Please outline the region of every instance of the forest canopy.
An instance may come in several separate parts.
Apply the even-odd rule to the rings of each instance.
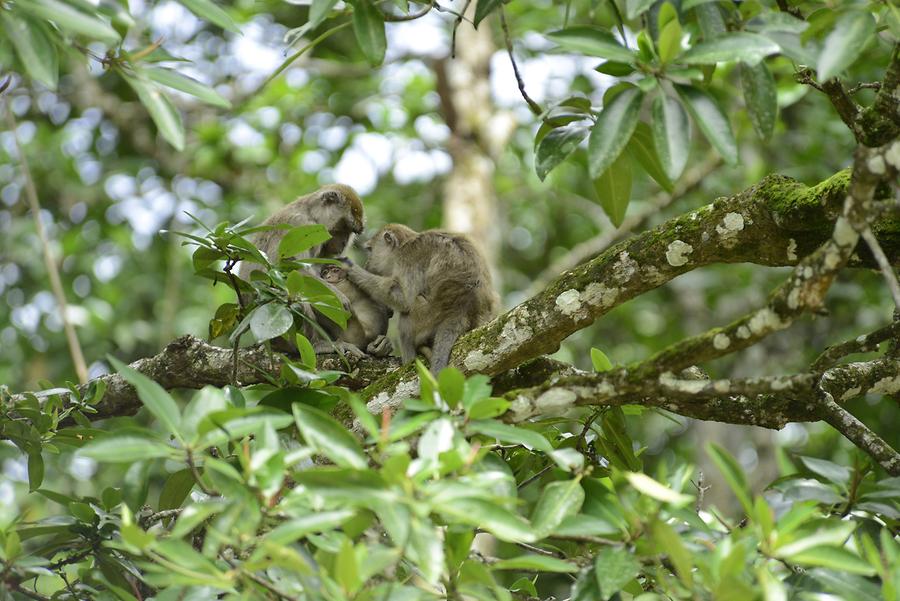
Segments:
[[[900,406],[900,5],[895,1],[748,0],[450,1],[0,0],[0,296],[0,600],[415,600],[900,599]],[[466,234],[485,259],[485,272],[453,301],[462,312],[479,289],[498,293],[501,309],[462,328],[442,371],[438,338],[404,351],[411,314],[445,315],[448,293],[428,288],[395,306],[390,327],[356,345],[347,341],[363,310],[326,272],[335,269],[355,285],[390,238],[388,223]],[[263,224],[286,206],[304,207],[301,220]],[[418,280],[400,275],[391,291]]]

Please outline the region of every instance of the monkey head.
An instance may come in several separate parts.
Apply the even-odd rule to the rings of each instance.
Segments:
[[[364,227],[364,214],[362,202],[353,187],[341,184],[330,184],[323,187],[308,198],[310,215],[315,216],[315,221],[325,226],[331,235],[331,239],[324,243],[318,256],[337,256],[342,254],[348,245],[352,236],[361,233]]]
[[[347,278],[347,274],[340,266],[328,264],[324,264],[320,270],[320,275],[327,283],[336,284],[342,282]]]
[[[393,270],[394,253],[401,247],[418,236],[417,232],[402,224],[388,224],[379,229],[364,246],[369,253],[365,268],[370,272],[380,275],[387,275]]]

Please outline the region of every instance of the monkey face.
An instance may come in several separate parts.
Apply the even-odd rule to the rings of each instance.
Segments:
[[[370,272],[381,275],[385,275],[391,272],[394,261],[394,254],[401,246],[416,236],[416,232],[408,227],[397,224],[388,224],[380,229],[365,245],[369,253],[365,268]]]
[[[315,198],[317,222],[325,226],[333,237],[323,245],[320,252],[320,256],[338,256],[344,253],[353,235],[363,232],[364,223],[362,205],[354,190],[348,186],[334,184],[323,188]]]
[[[347,276],[345,271],[336,265],[323,265],[320,271],[321,276],[327,283],[336,284],[346,279]]]

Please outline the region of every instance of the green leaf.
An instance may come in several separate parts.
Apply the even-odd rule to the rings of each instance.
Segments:
[[[721,8],[716,4],[701,4],[694,7],[694,11],[704,39],[715,39],[726,32],[726,27]]]
[[[765,36],[748,32],[729,32],[721,36],[700,43],[695,45],[681,55],[680,62],[690,64],[714,65],[721,62],[741,61],[750,65],[755,65],[767,56],[780,52],[780,47],[775,42]]]
[[[350,406],[360,423],[366,430],[373,439],[378,439],[380,434],[380,429],[373,415],[368,410],[366,404],[355,395],[351,395],[349,401]]]
[[[799,532],[799,537],[794,540],[787,538],[783,542],[779,541],[779,545],[776,549],[776,556],[786,558],[803,553],[811,549],[827,546],[834,547],[842,546],[855,530],[857,523],[853,522],[845,522],[834,520],[818,520],[808,525],[807,530]]]
[[[627,88],[613,98],[611,102],[604,107],[590,133],[588,148],[589,170],[592,178],[596,178],[603,174],[614,162],[620,155],[628,143],[636,127],[643,97],[643,93],[638,88]]]
[[[677,507],[687,504],[693,500],[691,496],[678,492],[667,486],[640,472],[627,472],[625,475],[630,484],[641,493],[662,502],[671,504]]]
[[[603,372],[612,369],[613,365],[607,356],[600,350],[592,347],[590,353],[592,365],[596,372]]]
[[[580,483],[580,477],[567,481],[560,481],[551,483],[543,489],[532,513],[531,520],[534,530],[535,536],[539,538],[545,538],[555,531],[565,518],[577,514],[583,504],[585,495]]]
[[[590,130],[584,126],[577,125],[573,126],[555,128],[543,137],[537,147],[535,154],[535,170],[541,182],[545,179],[546,175],[570,155],[587,135]]]
[[[670,62],[681,53],[681,42],[683,35],[683,30],[677,18],[665,24],[661,31],[657,45],[660,60],[664,65]]]
[[[682,0],[681,7],[683,11],[686,11],[697,6],[708,3],[713,2],[717,2],[720,0]]]
[[[551,556],[532,554],[527,554],[511,558],[500,560],[490,565],[491,570],[518,570],[538,572],[557,573],[573,573],[579,571],[579,567],[575,564]]]
[[[50,37],[43,24],[33,20],[25,14],[19,14],[15,17],[9,15],[8,11],[1,11],[0,15],[4,28],[15,49],[20,61],[31,78],[53,90],[57,88],[58,78],[58,55]]]
[[[839,571],[816,568],[808,571],[808,575],[816,581],[822,584],[829,590],[837,594],[837,598],[844,600],[861,601],[883,601],[892,598],[883,596],[877,585],[871,581],[861,577]],[[886,532],[887,528],[881,531]],[[892,595],[895,600],[897,597]]]
[[[230,109],[231,103],[212,88],[194,79],[179,73],[175,70],[161,67],[144,67],[143,70],[150,79],[160,84],[183,92],[193,96],[211,105]]]
[[[599,29],[583,26],[578,26],[555,31],[548,33],[546,37],[566,50],[607,59],[626,64],[634,64],[637,56],[630,50],[620,45],[610,33]]]
[[[738,499],[747,515],[753,515],[753,510],[750,489],[743,471],[740,467],[735,459],[723,448],[717,445],[711,443],[706,446],[706,451],[723,475],[726,481]]]
[[[110,355],[109,361],[119,374],[135,388],[141,401],[144,405],[165,428],[168,432],[174,435],[183,442],[183,438],[180,429],[181,416],[176,402],[159,384]]]
[[[173,528],[170,533],[173,537],[180,538],[188,534],[214,514],[224,510],[226,506],[224,502],[217,500],[204,501],[206,502],[188,504],[179,515]]]
[[[693,87],[681,85],[674,85],[677,91],[694,120],[713,146],[728,164],[736,165],[739,161],[737,144],[735,140],[727,117],[715,101],[707,94]]]
[[[458,406],[463,397],[465,382],[465,378],[458,368],[450,366],[442,369],[438,376],[438,387],[441,397],[448,406],[452,409]]]
[[[632,20],[647,10],[653,4],[655,0],[626,0],[626,13],[627,19]]]
[[[799,457],[802,462],[809,470],[831,482],[845,485],[849,482],[851,475],[851,471],[847,468],[838,464],[825,460],[804,456]]]
[[[185,468],[169,475],[164,484],[159,496],[158,510],[161,511],[180,507],[192,489],[195,483],[193,472],[189,468]]]
[[[101,462],[120,463],[130,463],[144,459],[163,458],[172,458],[176,450],[162,442],[148,438],[131,435],[117,435],[113,434],[90,442],[78,450],[78,454]]]
[[[228,31],[235,33],[241,33],[240,29],[228,13],[211,0],[180,0],[181,3],[196,15]]]
[[[627,153],[618,157],[608,169],[599,177],[593,180],[593,186],[602,207],[614,226],[618,227],[623,221],[630,201],[633,177],[633,171],[630,157]]]
[[[312,248],[325,242],[331,238],[331,235],[323,225],[319,224],[308,224],[294,227],[285,234],[280,241],[278,247],[278,253],[280,258],[293,257]]]
[[[421,360],[416,359],[415,364],[417,373],[419,377],[420,389],[419,398],[427,405],[432,406],[437,404],[435,397],[435,393],[438,389],[438,382]]]
[[[314,370],[317,365],[317,360],[315,351],[313,346],[307,338],[298,332],[295,336],[295,340],[296,346],[300,355],[302,364],[306,367]]]
[[[600,590],[602,601],[607,601],[627,584],[637,577],[641,569],[641,565],[631,552],[625,549],[608,547],[600,550],[594,559],[594,570],[597,583]]]
[[[445,557],[444,546],[439,532],[431,521],[426,518],[415,517],[410,521],[409,538],[407,546],[407,554],[419,569],[426,582],[434,586],[440,581],[445,569]]]
[[[362,584],[360,576],[360,568],[353,543],[349,538],[344,538],[339,550],[335,557],[333,574],[335,579],[347,595],[351,597],[356,593]]]
[[[671,192],[673,188],[672,182],[669,178],[665,169],[658,155],[650,126],[643,122],[638,122],[637,126],[627,148],[631,155],[636,158],[645,171],[666,191]]]
[[[818,566],[836,569],[845,572],[867,576],[875,575],[875,569],[868,563],[855,554],[843,548],[822,546],[810,548],[802,552],[785,556],[790,562],[808,566]]]
[[[469,422],[468,427],[470,432],[479,434],[494,438],[506,443],[518,444],[547,453],[553,452],[553,448],[549,441],[542,435],[536,432],[522,428],[490,420]]]
[[[19,0],[16,5],[36,16],[50,20],[61,29],[70,33],[98,40],[109,45],[116,44],[121,41],[121,36],[106,22],[73,7],[69,4],[55,0]]]
[[[677,533],[666,523],[657,519],[653,521],[651,528],[652,536],[657,552],[667,555],[675,569],[676,573],[684,585],[690,590],[692,586],[692,564],[691,557]]]
[[[348,509],[342,509],[331,511],[321,511],[295,518],[281,524],[265,535],[264,540],[282,545],[291,544],[309,534],[327,531],[338,527],[355,515],[355,511]]]
[[[465,497],[461,498],[456,497],[446,503],[435,504],[435,510],[460,522],[477,526],[493,534],[501,540],[508,542],[534,542],[537,538],[530,523],[517,514],[513,513],[491,501],[479,498]]]
[[[73,502],[68,505],[68,507],[70,514],[80,521],[91,524],[97,516],[95,511],[88,503],[78,502]]]
[[[382,14],[371,0],[354,0],[353,4],[354,8],[352,18],[353,29],[359,46],[372,66],[382,65],[386,50],[386,40],[384,19]]]
[[[136,92],[141,102],[147,110],[162,135],[176,150],[180,151],[184,149],[185,141],[184,127],[180,115],[166,95],[140,71],[135,70],[131,75],[120,68],[119,72],[125,80]]]
[[[510,401],[497,397],[491,397],[478,400],[471,404],[467,411],[468,419],[475,420],[480,420],[489,419],[500,416],[506,412],[511,404]]]
[[[473,25],[476,29],[481,22],[481,21],[502,4],[502,0],[477,0],[474,18],[473,21]]]
[[[876,33],[876,23],[871,13],[867,11],[852,10],[845,13],[838,18],[834,29],[826,38],[817,63],[817,72],[819,81],[823,82],[836,76],[849,67],[857,60]]]
[[[651,130],[657,155],[670,181],[676,180],[681,174],[686,166],[690,148],[690,124],[687,114],[679,101],[666,95],[660,94],[654,100],[652,108],[652,119]]]
[[[337,0],[312,0],[310,8],[308,25],[312,28],[316,27],[326,19],[333,9],[337,2]]]
[[[273,301],[258,307],[251,313],[249,321],[251,331],[256,340],[260,342],[272,339],[284,334],[293,326],[293,317],[289,309],[285,306]]]
[[[778,108],[776,88],[774,78],[763,61],[753,66],[742,63],[740,68],[741,80],[744,98],[750,120],[758,136],[763,140],[768,140],[773,132]]]
[[[314,408],[298,404],[294,404],[292,408],[296,423],[303,437],[308,444],[326,456],[338,466],[359,469],[365,469],[368,463],[356,438],[331,416],[324,412]]]
[[[33,492],[41,486],[44,476],[44,462],[41,454],[39,451],[28,454],[27,467],[29,482],[29,492]]]

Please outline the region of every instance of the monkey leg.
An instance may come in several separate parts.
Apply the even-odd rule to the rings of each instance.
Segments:
[[[445,322],[439,325],[435,333],[434,342],[432,346],[431,365],[431,372],[436,375],[444,368],[448,365],[450,355],[452,348],[459,336],[465,330],[459,324],[451,322]]]
[[[393,350],[393,346],[386,335],[383,334],[376,337],[366,348],[366,352],[371,355],[377,357],[387,357]]]
[[[414,325],[409,315],[403,313],[398,320],[398,327],[400,352],[402,361],[405,364],[414,361],[416,357],[415,336]]]
[[[336,341],[332,342],[326,341],[318,341],[312,345],[316,354],[322,354],[337,353],[352,357],[356,359],[360,359],[366,356],[364,352],[355,345],[351,343],[342,341]]]

